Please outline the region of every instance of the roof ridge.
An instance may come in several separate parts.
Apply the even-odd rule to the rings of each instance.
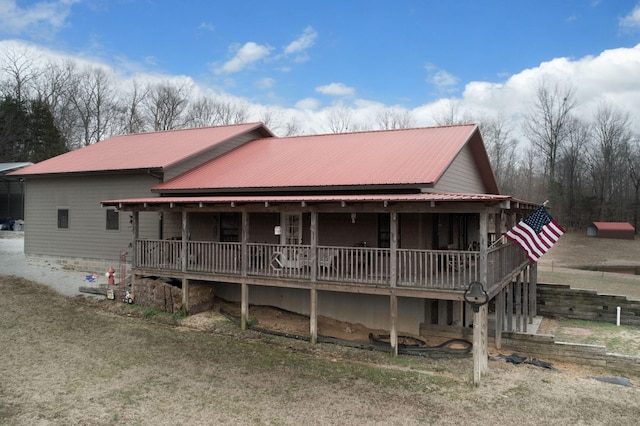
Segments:
[[[266,129],[266,125],[262,122],[249,122],[245,123],[240,123],[217,125],[206,126],[196,127],[192,127],[176,129],[164,130],[155,130],[147,132],[128,133],[117,135],[111,137],[125,137],[143,135],[149,135],[161,133],[169,133],[182,132],[211,129],[227,127],[232,127],[256,125],[263,125]]]
[[[318,137],[350,135],[373,133],[398,132],[406,131],[425,130],[448,128],[454,127],[477,126],[479,125],[476,123],[462,123],[458,124],[440,125],[433,126],[411,127],[405,128],[387,129],[360,130],[351,132],[329,133],[308,134],[302,135],[295,135],[278,137],[277,139],[302,138],[303,137]]]

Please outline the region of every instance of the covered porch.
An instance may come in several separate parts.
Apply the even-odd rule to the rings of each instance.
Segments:
[[[190,280],[210,282],[235,295],[242,305],[242,323],[245,328],[250,304],[283,299],[281,307],[309,316],[311,341],[317,341],[317,315],[344,315],[344,309],[334,308],[346,297],[363,301],[350,304],[350,318],[371,318],[389,330],[393,349],[397,351],[397,332],[419,330],[421,325],[438,324],[465,327],[487,322],[488,307],[484,306],[478,319],[464,301],[464,292],[472,281],[482,282],[496,310],[505,314],[496,316],[495,326],[496,344],[506,326],[520,328],[536,314],[529,298],[535,275],[528,272],[530,265],[520,249],[501,238],[502,231],[532,206],[515,204],[509,197],[492,195],[409,194],[405,195],[333,196],[170,197],[108,201],[103,204],[131,212],[133,235],[131,251],[133,280],[147,276],[170,277],[181,281],[186,307]],[[139,239],[137,233],[139,212],[157,211],[162,219],[163,239]],[[374,315],[366,312],[379,304],[380,298],[387,299],[386,306]],[[512,283],[523,281],[516,300]],[[262,297],[266,292],[281,292],[279,297]],[[319,293],[323,299],[319,312]]]

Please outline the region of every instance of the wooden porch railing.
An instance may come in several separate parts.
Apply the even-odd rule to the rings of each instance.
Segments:
[[[391,250],[382,248],[321,246],[313,254],[311,246],[249,243],[247,247],[246,274],[250,276],[272,277],[311,280],[314,264],[316,269],[315,280],[371,285],[391,285]],[[396,286],[403,287],[464,290],[471,281],[480,280],[480,252],[473,251],[396,249]],[[197,242],[190,240],[187,244],[186,272],[237,275],[243,275],[242,243]],[[178,240],[139,240],[136,244],[136,267],[149,270],[182,271],[181,246],[182,242]],[[488,250],[488,287],[511,274],[525,259],[520,250],[511,243]]]

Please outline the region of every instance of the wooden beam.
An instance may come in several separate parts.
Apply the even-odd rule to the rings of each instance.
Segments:
[[[496,349],[501,349],[501,340],[503,328],[505,307],[504,306],[505,298],[505,294],[504,289],[498,293],[496,297],[495,314],[495,343]]]
[[[392,211],[390,219],[390,285],[392,288],[397,286],[397,259],[398,237],[398,220],[397,213],[393,212]]]
[[[317,279],[318,261],[317,263],[318,255],[317,257],[318,249],[318,212],[311,212],[311,219],[310,230],[311,244],[309,256],[310,256],[311,274],[311,281],[316,283]]]
[[[481,326],[482,354],[481,352],[481,375],[485,375],[488,371],[488,307],[488,303],[480,307],[480,311],[482,319]]]
[[[516,327],[515,332],[521,332],[522,312],[522,275],[519,273],[516,279],[514,292],[515,298],[516,322]]]
[[[527,273],[527,268],[521,273],[522,279],[523,293],[522,314],[523,318],[522,325],[522,331],[526,334],[528,330],[529,318],[529,308],[530,304],[529,300],[530,292],[530,287],[528,282]]]
[[[139,237],[139,226],[140,228],[139,219],[139,212],[135,210],[132,214],[132,243],[131,264],[133,267],[137,266],[138,259],[137,258],[137,244]]]
[[[531,291],[532,295],[531,302],[531,308],[530,313],[532,317],[537,317],[537,282],[538,284],[537,277],[537,263],[530,265],[529,270],[530,268],[529,278],[531,285]]]
[[[482,373],[482,344],[483,346],[482,334],[483,310],[479,308],[479,311],[473,313],[473,346],[472,350],[473,356],[473,384],[477,387],[480,385]]]
[[[248,255],[249,229],[249,213],[245,210],[243,210],[242,212],[241,247],[241,273],[244,278],[248,275]]]
[[[248,299],[248,285],[246,282],[242,282],[241,287],[241,330],[247,330],[248,318],[248,308],[249,304]]]
[[[188,314],[189,310],[189,279],[185,277],[182,280],[182,286],[183,306],[184,312]]]
[[[188,213],[183,211],[182,213],[181,236],[181,271],[186,273],[187,269],[187,254],[188,232]]]
[[[392,354],[395,358],[398,354],[398,336],[397,331],[398,303],[397,296],[392,292],[390,296],[390,342],[391,346]]]
[[[507,300],[506,304],[507,308],[507,327],[506,332],[514,332],[513,325],[513,318],[514,308],[513,304],[514,300],[513,290],[514,286],[513,281],[506,286],[506,292]]]
[[[313,285],[310,291],[310,340],[311,344],[316,344],[318,336],[317,317],[317,289]]]

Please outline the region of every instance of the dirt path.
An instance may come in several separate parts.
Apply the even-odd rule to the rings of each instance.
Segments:
[[[480,424],[559,425],[636,424],[640,411],[640,378],[632,377],[632,388],[593,380],[590,376],[607,376],[611,373],[556,364],[559,372],[526,365],[517,366],[500,361],[490,362],[490,371],[478,390],[470,386],[472,359],[432,359],[416,357],[391,358],[386,354],[268,336],[249,331],[245,333],[221,316],[207,312],[196,329],[194,319],[177,326],[171,317],[150,321],[142,309],[118,303],[117,314],[97,300],[64,297],[41,285],[15,278],[0,277],[0,346],[2,353],[0,372],[0,425],[107,425],[224,424],[245,425],[268,424],[297,425],[448,424],[457,425]]]

